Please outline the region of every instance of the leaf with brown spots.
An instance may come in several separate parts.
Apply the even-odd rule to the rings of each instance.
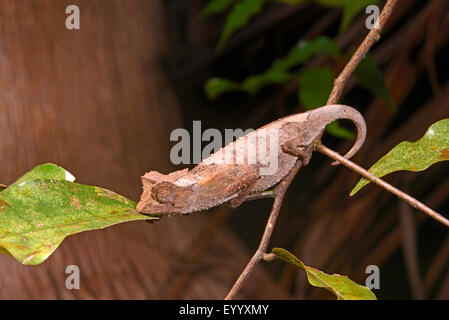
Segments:
[[[399,144],[372,166],[369,171],[378,177],[381,177],[393,172],[404,170],[411,171],[424,171],[432,165],[439,162],[449,160],[449,119],[443,119],[430,126],[424,136],[415,142],[405,141]],[[358,192],[362,188],[369,183],[369,180],[362,178],[351,192],[351,196]]]
[[[54,165],[37,166],[23,177],[30,177],[31,180],[22,179],[0,192],[0,253],[9,254],[23,264],[35,265],[44,261],[56,249],[66,236],[84,231],[103,228],[122,222],[141,220],[158,220],[158,218],[140,214],[135,209],[136,204],[132,201],[111,191],[98,187],[79,184],[65,180],[68,176],[65,170]]]

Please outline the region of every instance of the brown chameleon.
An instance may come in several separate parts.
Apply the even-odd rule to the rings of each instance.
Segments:
[[[137,210],[144,213],[160,215],[169,214],[184,214],[208,209],[224,203],[228,203],[235,207],[242,203],[248,195],[268,190],[282,180],[291,170],[298,158],[307,166],[312,154],[314,144],[320,140],[324,132],[326,125],[337,119],[349,119],[356,125],[358,133],[357,140],[345,157],[349,159],[360,149],[366,139],[366,126],[363,116],[354,108],[342,105],[330,105],[302,113],[296,114],[279,119],[242,137],[222,148],[204,160],[191,170],[185,169],[165,175],[155,171],[148,172],[141,178],[143,185],[143,192]],[[258,157],[259,153],[266,156]]]

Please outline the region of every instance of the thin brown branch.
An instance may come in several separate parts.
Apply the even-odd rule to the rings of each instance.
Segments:
[[[328,148],[320,143],[317,143],[314,149],[339,162],[354,171],[376,184],[397,196],[407,202],[413,207],[423,212],[434,219],[449,227],[449,220],[409,195],[377,177],[373,174],[349,160],[345,158],[336,152]]]
[[[302,160],[297,160],[294,166],[287,176],[274,188],[275,197],[271,212],[263,235],[258,248],[245,268],[225,298],[225,300],[231,300],[238,294],[242,287],[254,270],[257,265],[264,257],[279,214],[281,206],[287,190],[296,175],[302,166]]]
[[[389,0],[384,7],[381,14],[379,18],[379,28],[374,28],[370,30],[370,31],[362,43],[358,48],[336,80],[335,80],[333,88],[327,103],[328,105],[337,104],[340,97],[347,82],[354,71],[373,45],[380,39],[380,35],[384,27],[389,19],[394,8],[398,1],[399,0]]]

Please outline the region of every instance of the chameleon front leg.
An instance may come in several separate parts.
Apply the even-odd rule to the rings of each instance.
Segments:
[[[313,147],[312,145],[308,146],[301,145],[300,142],[301,140],[297,138],[293,138],[284,142],[281,146],[282,151],[298,158],[302,161],[304,167],[305,166],[309,164],[312,155]]]

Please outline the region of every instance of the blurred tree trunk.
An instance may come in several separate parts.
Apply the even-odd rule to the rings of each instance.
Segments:
[[[161,12],[161,1],[130,0],[91,0],[87,1],[63,0],[37,0],[29,1],[3,0],[0,5],[0,106],[2,167],[0,177],[2,183],[11,183],[23,173],[40,163],[53,162],[64,167],[76,176],[78,182],[106,187],[137,200],[141,189],[139,176],[151,169],[167,172],[172,168],[169,161],[169,132],[181,123],[173,93],[161,67],[161,57],[167,49],[164,21]],[[144,223],[131,223],[73,236],[63,242],[59,249],[43,264],[35,267],[23,266],[8,256],[0,256],[0,298],[221,298],[230,287],[249,257],[228,231],[216,232],[214,237],[208,237],[200,254],[194,255],[196,270],[189,269],[189,283],[176,278],[189,268],[189,248],[195,247],[198,235],[213,218],[196,215],[187,218],[181,217],[167,219],[152,225]],[[266,290],[250,293],[253,298],[287,297],[260,272],[253,279]],[[73,291],[65,289],[65,267],[71,264],[79,265],[81,274],[81,289]],[[79,5],[81,13],[81,30],[67,30],[65,26],[65,7],[71,4]]]

